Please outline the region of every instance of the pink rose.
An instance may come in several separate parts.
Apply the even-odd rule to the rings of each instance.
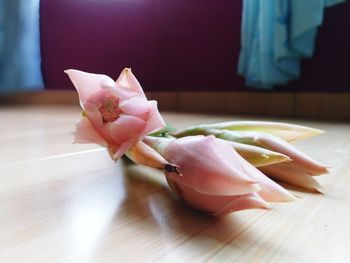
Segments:
[[[113,159],[116,160],[128,150],[133,145],[144,138],[148,134],[164,127],[165,123],[159,113],[156,101],[148,101],[143,91],[141,86],[131,71],[131,69],[124,69],[116,82],[106,75],[88,73],[71,69],[65,71],[68,75],[79,93],[80,104],[84,110],[82,119],[76,124],[75,142],[80,143],[96,143],[101,145],[107,147]]]
[[[144,142],[153,147],[170,163],[177,166],[178,173],[165,171],[167,180],[171,188],[186,202],[193,207],[214,215],[223,215],[230,212],[253,208],[269,208],[268,202],[278,202],[291,201],[295,199],[290,193],[267,177],[241,157],[227,142],[216,138],[213,136],[203,136],[199,135],[184,137],[176,140],[159,138],[146,137]]]

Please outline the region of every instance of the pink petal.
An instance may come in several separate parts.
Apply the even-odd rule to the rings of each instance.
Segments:
[[[131,115],[137,116],[150,111],[150,105],[149,107],[147,100],[143,97],[139,96],[135,96],[133,97],[129,98],[131,99],[124,100],[119,104],[119,108],[125,113]]]
[[[165,165],[169,163],[161,156],[161,155],[148,145],[142,141],[140,141],[135,144],[132,147],[127,153],[127,156],[136,163],[150,167],[161,169],[164,169]]]
[[[143,97],[145,97],[143,90],[140,84],[129,68],[125,68],[121,73],[119,77],[116,82],[119,85],[127,89],[131,90],[135,92],[139,95]]]
[[[109,77],[105,75],[88,73],[82,71],[70,69],[65,71],[66,72],[73,83],[78,92],[81,106],[83,107],[86,102],[91,95],[101,90],[101,82],[106,83],[110,83],[114,85],[115,85],[113,80]]]
[[[265,209],[269,208],[269,204],[264,201],[258,194],[254,193],[247,194],[243,195],[221,196],[217,195],[210,195],[197,192],[190,188],[184,185],[180,184],[174,180],[167,178],[169,185],[174,192],[189,205],[194,208],[216,216],[222,216],[228,213],[236,211],[248,209],[261,208]]]
[[[190,136],[175,140],[169,144],[165,151],[165,159],[181,168],[179,169],[183,176],[179,176],[176,174],[169,174],[168,177],[174,180],[181,185],[187,186],[197,192],[213,195],[239,195],[258,191],[261,189],[255,180],[251,179],[241,168],[235,164],[235,161],[229,153],[233,150],[227,144],[218,142],[220,141],[212,136]]]
[[[314,160],[292,145],[277,137],[273,137],[266,135],[257,137],[256,141],[259,145],[267,149],[281,153],[291,158],[296,165],[302,167],[312,175],[316,175],[323,174],[328,172],[327,167]]]
[[[149,117],[147,122],[147,126],[145,130],[145,133],[148,134],[156,131],[165,127],[166,125],[161,115],[158,110],[157,105],[157,101],[151,100],[153,101],[148,101],[150,111],[149,112]]]
[[[119,149],[118,147],[114,153],[113,151],[113,154],[112,159],[115,160],[119,159],[122,155],[126,153],[136,142],[134,141],[128,141],[124,143],[122,143],[119,147]]]
[[[138,93],[130,89],[125,88],[118,84],[116,84],[116,88],[110,91],[112,92],[112,93],[123,101],[124,100],[126,100],[136,96],[141,96]]]
[[[317,191],[322,193],[322,186],[309,174],[302,168],[297,166],[294,162],[287,162],[285,163],[280,163],[267,166],[259,168],[260,170],[269,176],[286,183],[308,189]]]
[[[97,108],[101,107],[104,100],[110,93],[110,91],[105,89],[100,89],[100,90],[93,94],[88,98],[83,106],[84,106],[84,109],[86,109],[86,104],[92,104],[96,106],[96,108]]]
[[[86,103],[85,106],[85,111],[88,119],[90,120],[91,124],[94,128],[107,142],[110,148],[111,147],[115,147],[115,143],[110,133],[110,125],[113,123],[108,122],[104,123],[103,120],[102,116],[98,109],[97,109],[96,105],[90,103]]]
[[[129,141],[133,141],[134,143],[139,140],[139,138],[143,136],[144,134],[144,130],[146,126],[146,122],[138,117],[126,115],[120,115],[120,116],[115,122],[111,123],[110,128],[110,133],[113,139],[116,143],[121,144],[125,143]]]
[[[104,139],[94,128],[88,118],[83,117],[76,125],[75,140],[76,143],[96,143],[106,147],[108,145],[106,141]]]
[[[255,193],[251,193],[251,194],[242,195],[237,197],[233,199],[220,209],[219,210],[215,212],[214,216],[222,216],[232,212],[235,212],[243,210],[252,209],[270,209],[270,205],[262,199],[259,195]]]
[[[249,163],[243,158],[235,151],[233,151],[233,155],[238,165],[242,165],[242,167],[250,177],[259,182],[262,189],[259,194],[265,201],[274,202],[282,202],[293,201],[297,199],[285,189],[270,179],[266,176],[260,171]]]
[[[90,103],[86,103],[84,106],[87,117],[88,117],[92,124],[95,128],[100,127],[103,125],[103,121],[102,116],[95,104]]]

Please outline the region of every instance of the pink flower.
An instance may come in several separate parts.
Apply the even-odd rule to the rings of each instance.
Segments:
[[[171,188],[186,202],[193,207],[214,215],[223,215],[230,212],[253,208],[269,208],[268,202],[276,202],[291,201],[295,199],[289,192],[271,180],[241,157],[227,142],[217,139],[213,136],[203,136],[199,135],[185,137],[175,140],[168,139],[168,143],[158,141],[162,139],[148,137],[143,141],[151,146],[156,145],[155,149],[170,163],[177,166],[177,170],[180,174],[173,172],[166,172],[166,178]]]
[[[261,167],[259,168],[262,172],[272,178],[274,178],[282,182],[285,182],[290,184],[296,186],[322,193],[323,189],[322,187],[307,170],[299,166],[294,162],[284,162]]]
[[[272,164],[267,164],[263,161],[259,168],[263,173],[272,178],[294,185],[321,192],[321,187],[317,181],[312,176],[320,175],[328,173],[328,167],[318,162],[301,151],[294,146],[278,136],[259,131],[233,130],[221,130],[197,128],[192,128],[180,133],[182,135],[186,134],[190,130],[191,134],[195,133],[210,134],[230,142],[232,146],[237,148],[239,148],[232,143],[237,142],[245,143],[250,146],[252,145],[259,148],[264,149],[280,154],[286,158],[283,162]],[[290,139],[294,135],[294,141],[299,133],[297,132],[293,133],[291,129],[288,133],[279,133],[289,136],[284,136]],[[242,155],[248,160],[256,165],[257,162],[252,162],[252,159],[246,157],[250,155]],[[304,130],[309,129],[312,133],[316,133],[318,131],[305,127]],[[239,153],[244,152],[240,149],[237,149]]]
[[[327,166],[320,163],[310,157],[301,151],[291,144],[280,138],[276,136],[268,134],[253,132],[246,132],[246,134],[254,138],[254,143],[263,148],[283,154],[289,157],[293,162],[296,167],[299,167],[309,174],[312,175],[319,175],[323,174],[328,173]]]
[[[289,157],[293,161],[273,164],[265,166],[259,168],[262,172],[272,178],[297,186],[320,192],[322,192],[322,187],[312,176],[322,175],[323,174],[328,173],[328,168],[310,157],[289,143],[278,137],[273,135],[253,132],[247,132],[250,136],[254,137],[254,142],[259,146],[269,150],[281,153]]]
[[[131,71],[131,69],[124,69],[120,75],[116,82],[106,75],[88,73],[71,69],[65,71],[68,75],[79,93],[80,104],[84,110],[83,117],[76,125],[75,142],[80,143],[96,143],[108,148],[112,158],[116,160],[128,150],[133,145],[144,138],[148,134],[166,126],[158,111],[156,101],[148,101],[139,83]]]

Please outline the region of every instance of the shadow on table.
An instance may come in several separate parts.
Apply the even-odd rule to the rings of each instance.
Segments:
[[[251,225],[264,215],[256,212],[246,214],[242,212],[231,214],[223,218],[217,218],[206,215],[189,207],[170,192],[163,174],[159,171],[145,167],[136,165],[129,165],[124,170],[124,177],[126,196],[115,216],[115,221],[125,220],[135,228],[135,232],[141,233],[154,237],[161,238],[161,246],[173,247],[177,249],[180,247],[186,248],[186,244],[199,250],[205,255],[209,256],[214,253],[213,246],[217,245],[216,250],[222,249],[223,247],[228,246],[232,249],[237,248],[248,247],[255,240],[254,233],[244,234]],[[266,242],[265,246],[270,246]]]

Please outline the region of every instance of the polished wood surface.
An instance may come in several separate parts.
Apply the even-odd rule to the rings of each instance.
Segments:
[[[327,131],[322,136],[298,143],[299,147],[318,160],[331,166],[331,173],[317,178],[324,187],[324,195],[291,190],[301,198],[296,202],[285,204],[274,204],[272,210],[253,210],[237,212],[220,219],[209,217],[190,209],[169,192],[161,172],[138,166],[125,166],[122,161],[112,162],[105,150],[95,145],[83,145],[73,144],[74,122],[80,118],[80,109],[76,107],[0,107],[0,262],[195,262],[350,262],[350,124],[328,123],[292,120],[291,122],[309,125]],[[231,116],[164,113],[165,119],[180,128],[198,123],[207,123],[235,119]]]

